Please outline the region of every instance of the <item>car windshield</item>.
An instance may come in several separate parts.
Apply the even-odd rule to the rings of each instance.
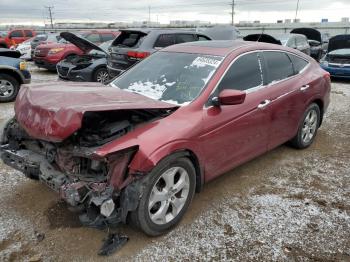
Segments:
[[[164,52],[157,52],[134,67],[112,82],[112,86],[131,92],[137,93],[153,99],[162,101],[178,105],[184,105],[188,104],[192,101],[199,95],[223,60],[223,57],[197,54]]]

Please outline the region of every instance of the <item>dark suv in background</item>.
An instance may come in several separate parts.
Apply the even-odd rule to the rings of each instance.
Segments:
[[[141,29],[139,30],[121,30],[121,34],[113,41],[111,46],[109,49],[109,53],[107,66],[110,77],[113,78],[129,68],[137,62],[145,58],[156,51],[169,46],[186,42],[203,41],[211,40],[211,38],[203,34],[184,30],[172,30],[150,29]]]

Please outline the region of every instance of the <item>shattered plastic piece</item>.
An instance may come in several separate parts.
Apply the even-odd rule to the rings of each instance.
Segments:
[[[101,205],[101,211],[100,211],[102,215],[106,216],[104,217],[108,217],[113,213],[115,206],[115,205],[112,199],[110,199],[106,201]]]
[[[119,235],[121,234],[112,233],[107,236],[107,239],[104,239],[104,242],[101,248],[98,253],[98,255],[102,256],[106,256],[110,255],[121,248],[121,247],[125,245],[129,239],[127,236]]]

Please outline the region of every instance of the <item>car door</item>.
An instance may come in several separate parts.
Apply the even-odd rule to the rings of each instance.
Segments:
[[[286,142],[292,138],[296,133],[301,114],[304,109],[304,101],[300,97],[301,88],[304,86],[306,87],[308,83],[304,83],[305,79],[301,78],[294,68],[291,60],[288,54],[282,51],[265,51],[261,53],[263,60],[264,76],[267,81],[267,87],[270,103],[269,107],[270,109],[271,125],[269,129],[269,141],[268,148],[271,149]]]
[[[11,32],[9,36],[11,44],[12,45],[18,44],[23,42],[25,40],[24,35],[24,34],[23,30],[15,30]]]
[[[203,111],[203,133],[199,136],[202,146],[202,150],[205,156],[205,165],[206,180],[210,180],[240,164],[261,154],[267,151],[269,122],[269,113],[266,107],[266,96],[262,78],[261,65],[258,53],[254,52],[245,54],[237,58],[228,69],[214,91]],[[210,101],[213,97],[217,97],[220,92],[226,89],[232,89],[246,91],[246,98],[244,103],[239,105],[213,106]]]

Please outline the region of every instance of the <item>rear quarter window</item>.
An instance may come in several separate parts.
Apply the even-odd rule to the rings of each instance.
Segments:
[[[153,47],[164,48],[168,46],[176,44],[175,43],[175,35],[173,34],[161,34],[157,39]]]
[[[301,72],[304,68],[306,68],[309,63],[309,62],[297,56],[290,54],[288,54],[288,55],[292,62],[294,69],[295,73],[297,74]]]
[[[177,44],[189,42],[193,42],[197,40],[195,37],[195,35],[191,34],[177,34],[176,37],[176,42]]]
[[[210,41],[211,39],[207,37],[202,35],[198,35],[198,41]]]
[[[142,40],[148,34],[141,32],[134,32],[122,31],[120,35],[113,41],[112,45],[116,47],[128,47],[133,48],[137,47],[141,44]]]

